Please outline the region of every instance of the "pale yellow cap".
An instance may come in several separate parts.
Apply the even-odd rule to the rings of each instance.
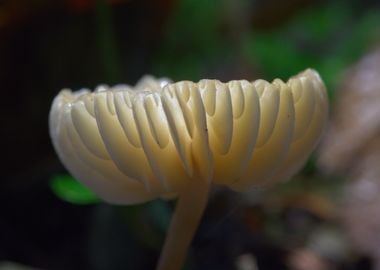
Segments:
[[[206,181],[227,186],[238,191],[243,191],[262,185],[288,179],[303,165],[318,141],[324,128],[327,117],[328,101],[324,85],[316,71],[309,69],[291,78],[286,84],[277,78],[271,83],[261,80],[251,82],[243,80],[225,83],[215,80],[202,80],[197,83],[186,81],[172,83],[167,79],[156,80],[152,77],[144,77],[135,87],[120,85],[114,87],[100,86],[93,92],[86,90],[74,92],[62,90],[53,102],[50,114],[50,133],[55,148],[62,162],[70,172],[102,198],[110,203],[127,204],[140,203],[156,198],[171,198],[182,192],[188,182],[196,178]]]

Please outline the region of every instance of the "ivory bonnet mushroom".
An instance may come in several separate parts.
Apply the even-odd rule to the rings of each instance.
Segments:
[[[299,170],[315,146],[324,128],[327,116],[328,104],[324,85],[316,71],[309,69],[284,82],[276,78],[272,83],[262,80],[251,82],[243,80],[225,83],[215,80],[202,80],[197,83],[186,81],[172,83],[166,79],[157,80],[151,77],[145,77],[134,87],[123,85],[113,87],[99,86],[94,92],[62,90],[54,100],[50,114],[50,133],[55,148],[62,162],[73,175],[106,201],[117,204],[132,204],[145,202],[157,198],[179,198],[158,269],[179,269],[207,201],[208,190],[211,183],[227,186],[236,191],[245,191],[257,186],[286,180]]]

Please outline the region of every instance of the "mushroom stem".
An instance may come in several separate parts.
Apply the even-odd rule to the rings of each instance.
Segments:
[[[192,179],[192,180],[179,197],[174,214],[173,215],[159,261],[158,263],[157,270],[180,270],[185,260],[188,248],[192,240],[206,206],[207,205],[209,189],[210,184],[206,181],[197,179]]]

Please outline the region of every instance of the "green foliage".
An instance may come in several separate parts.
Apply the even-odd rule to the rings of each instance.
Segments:
[[[380,32],[371,26],[376,25],[376,15],[370,12],[357,16],[353,6],[348,5],[341,1],[333,1],[327,5],[315,6],[303,11],[287,24],[270,31],[261,31],[255,30],[248,34],[243,49],[248,60],[262,71],[269,78],[279,77],[285,79],[308,67],[312,67],[318,70],[326,83],[330,97],[332,97],[341,73],[346,68],[366,52],[374,37]]]
[[[319,71],[327,86],[330,97],[333,97],[341,72],[354,62],[369,49],[372,39],[380,33],[373,25],[377,24],[378,14],[368,9],[358,13],[355,4],[346,1],[338,0],[316,4],[302,10],[287,22],[270,29],[237,28],[233,28],[234,22],[229,20],[239,21],[245,19],[238,16],[228,18],[229,10],[228,1],[219,1],[183,0],[178,3],[177,9],[168,22],[164,39],[154,61],[153,72],[158,75],[171,77],[175,80],[197,80],[206,76],[213,70],[223,67],[227,69],[232,59],[244,58],[242,63],[248,66],[254,66],[260,72],[259,77],[271,79],[278,77],[285,79],[309,67],[314,68]],[[234,32],[239,31],[239,40],[243,42],[239,45],[225,26],[227,21],[232,28],[228,30]]]
[[[49,184],[53,192],[61,199],[70,203],[84,205],[97,203],[100,201],[94,193],[93,193],[72,177],[72,176],[64,174],[60,174],[52,177],[52,178]]]
[[[165,234],[170,222],[171,212],[172,212],[167,202],[162,200],[155,200],[145,204],[133,205],[126,207],[117,207],[125,218],[125,223],[127,224],[131,231],[135,232],[139,239],[143,242],[152,247],[158,246],[163,239],[158,239]],[[66,174],[60,174],[52,177],[49,183],[54,194],[61,199],[72,204],[85,205],[99,203],[101,200],[92,192],[71,176]],[[146,219],[150,220],[148,223]]]
[[[220,25],[223,13],[222,10],[223,6],[219,0],[210,0],[206,1],[200,0],[181,0],[173,16],[169,21],[161,47],[156,55],[153,68],[154,73],[160,76],[168,76],[175,80],[198,80],[204,76],[210,63],[216,62],[221,52],[225,50],[225,44],[220,33]]]

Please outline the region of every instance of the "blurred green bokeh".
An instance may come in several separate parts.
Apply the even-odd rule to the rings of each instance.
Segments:
[[[50,181],[50,186],[53,192],[60,198],[65,201],[76,204],[81,204],[86,205],[101,202],[96,195],[78,181],[71,176],[66,174],[60,174],[52,177]]]

